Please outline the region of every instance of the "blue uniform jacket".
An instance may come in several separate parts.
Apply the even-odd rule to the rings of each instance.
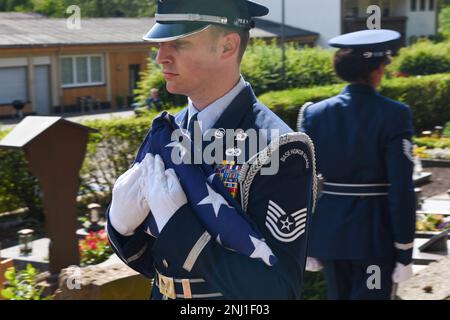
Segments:
[[[413,170],[412,146],[411,141],[413,131],[411,113],[409,107],[382,96],[369,86],[357,84],[353,84],[346,87],[341,94],[313,105],[305,105],[299,116],[299,129],[309,135],[315,144],[318,172],[322,174],[325,181],[336,185],[351,185],[344,188],[336,186],[334,192],[322,193],[318,201],[317,209],[313,215],[311,229],[309,235],[309,255],[320,259],[358,259],[385,258],[407,264],[411,262],[415,225],[415,198],[412,178]],[[382,195],[377,196],[353,195],[343,195],[339,193],[364,193],[364,190]],[[356,185],[389,185],[384,187],[360,188]]]
[[[270,267],[261,262],[223,248],[214,239],[210,239],[205,229],[196,218],[189,203],[179,209],[166,225],[157,240],[143,232],[145,226],[138,227],[133,236],[125,237],[121,235],[108,223],[108,234],[115,252],[131,267],[150,278],[155,277],[155,268],[165,276],[180,279],[196,279],[208,286],[208,290],[220,293],[219,299],[299,299],[306,256],[306,233],[292,241],[286,240],[280,241],[266,228],[269,200],[278,205],[279,212],[294,213],[305,207],[310,213],[312,205],[312,166],[314,156],[311,145],[299,141],[297,148],[302,151],[309,166],[297,159],[285,161],[283,165],[291,167],[283,170],[283,176],[275,175],[268,178],[256,177],[251,189],[247,212],[256,225],[279,260],[275,266]],[[270,129],[278,129],[280,135],[293,132],[287,125],[265,106],[258,102],[250,86],[247,86],[233,101],[220,117],[213,128],[234,129]],[[187,128],[187,108],[175,116],[181,127]],[[155,285],[152,299],[162,298]],[[246,160],[252,156],[251,150],[246,150]],[[269,142],[277,137],[269,135],[265,137]],[[177,292],[177,298],[184,297]]]

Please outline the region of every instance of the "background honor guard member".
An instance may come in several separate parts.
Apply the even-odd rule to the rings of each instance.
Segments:
[[[306,240],[310,214],[313,204],[314,166],[314,152],[310,139],[304,133],[295,133],[280,119],[257,100],[251,87],[240,75],[240,63],[249,39],[249,31],[254,25],[253,17],[264,16],[269,12],[267,8],[252,1],[238,0],[158,0],[156,23],[143,39],[160,44],[156,61],[161,65],[168,92],[189,96],[189,106],[174,117],[179,126],[192,132],[193,123],[200,126],[202,135],[208,129],[216,130],[212,141],[223,140],[225,158],[217,162],[215,172],[222,180],[226,188],[246,213],[246,217],[262,235],[278,260],[272,267],[253,257],[260,255],[260,246],[255,242],[253,254],[249,257],[226,248],[207,231],[192,212],[199,203],[189,203],[177,177],[163,166],[156,157],[150,165],[153,175],[146,175],[142,163],[134,166],[118,179],[114,188],[112,203],[109,209],[108,233],[115,251],[129,266],[150,278],[155,278],[151,299],[299,299],[306,258]],[[278,129],[278,134],[264,136],[265,141],[263,150],[250,151],[247,130],[269,130]],[[224,218],[221,213],[228,205],[219,194],[213,194],[200,203],[215,209],[218,219]],[[272,175],[262,175],[261,166],[267,160],[280,161],[278,173]],[[238,132],[232,141],[241,142],[245,147],[225,148],[227,128]],[[157,224],[158,232],[151,232],[151,227],[145,222],[150,210]],[[145,184],[160,187],[142,190],[142,179],[148,179]],[[261,162],[248,161],[259,156]],[[241,154],[245,155],[244,161],[238,162]]]
[[[343,35],[330,40],[330,45],[339,48],[334,57],[334,65],[337,76],[350,83],[339,95],[313,105],[304,105],[299,116],[299,129],[309,135],[314,143],[317,154],[318,171],[324,176],[323,189],[313,216],[309,241],[307,270],[316,271],[323,265],[330,299],[389,299],[396,283],[408,279],[412,273],[412,256],[415,225],[415,198],[412,178],[413,170],[412,145],[411,140],[413,132],[411,111],[409,107],[380,95],[376,90],[382,79],[386,65],[390,62],[390,55],[401,34],[388,30],[366,30]],[[375,269],[380,276],[379,286],[373,281],[367,281]]]

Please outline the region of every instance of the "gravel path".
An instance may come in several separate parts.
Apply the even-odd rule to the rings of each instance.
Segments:
[[[439,168],[435,167],[433,168],[424,168],[423,171],[432,173],[431,183],[421,186],[422,190],[423,197],[430,197],[438,195],[447,192],[450,188],[450,168]]]

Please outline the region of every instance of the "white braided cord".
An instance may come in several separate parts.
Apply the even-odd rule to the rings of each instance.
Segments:
[[[314,211],[317,197],[317,185],[316,164],[314,144],[307,134],[299,132],[294,132],[282,135],[273,140],[265,149],[256,154],[245,163],[243,165],[240,172],[239,179],[241,194],[241,202],[243,210],[246,211],[248,204],[251,185],[255,176],[270,158],[273,152],[282,146],[291,142],[302,142],[307,145],[311,154],[312,161],[313,189],[313,202],[312,211]]]
[[[304,114],[307,108],[315,103],[311,102],[306,102],[301,108],[298,115],[297,124],[297,131],[301,132],[303,130],[301,130],[304,119]]]

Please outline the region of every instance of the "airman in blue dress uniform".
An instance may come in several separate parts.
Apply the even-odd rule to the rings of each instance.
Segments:
[[[315,144],[317,159],[317,169],[324,180],[316,211],[313,215],[309,239],[307,270],[318,271],[323,265],[330,299],[389,299],[397,283],[410,277],[415,226],[415,196],[412,178],[413,174],[412,139],[413,129],[411,112],[408,106],[380,95],[376,90],[380,83],[394,45],[400,34],[390,30],[366,30],[343,35],[330,40],[330,45],[339,48],[335,55],[334,66],[339,77],[350,83],[339,95],[315,104],[307,104],[300,111],[298,129],[308,134]]]
[[[231,194],[242,206],[278,259],[273,267],[223,247],[205,228],[193,213],[193,207],[198,204],[188,202],[176,176],[169,170],[164,171],[164,165],[157,156],[150,158],[148,171],[142,169],[142,163],[136,164],[118,179],[114,187],[112,203],[108,211],[108,234],[115,252],[129,266],[148,277],[155,279],[151,299],[299,299],[306,257],[306,244],[309,216],[314,204],[315,166],[314,150],[308,135],[293,132],[282,120],[257,100],[250,85],[240,76],[239,65],[249,37],[249,31],[254,25],[253,17],[266,15],[269,9],[254,2],[245,0],[160,0],[158,6],[155,25],[143,39],[160,44],[157,61],[162,67],[168,91],[189,96],[189,106],[174,117],[178,125],[191,133],[197,123],[203,135],[208,128],[214,130],[213,141],[222,140],[225,158],[216,165],[216,171]],[[262,168],[268,159],[279,161],[277,174],[263,175]],[[252,150],[250,130],[266,133],[257,136],[258,144],[265,147]],[[232,137],[237,143],[232,147],[227,146],[228,128],[238,132]],[[156,232],[147,222],[149,210],[156,221]],[[142,179],[147,179],[146,184],[159,187],[142,190]],[[220,210],[221,203],[212,203],[214,210]],[[240,154],[246,155],[239,163]],[[152,169],[153,175],[145,174]]]

